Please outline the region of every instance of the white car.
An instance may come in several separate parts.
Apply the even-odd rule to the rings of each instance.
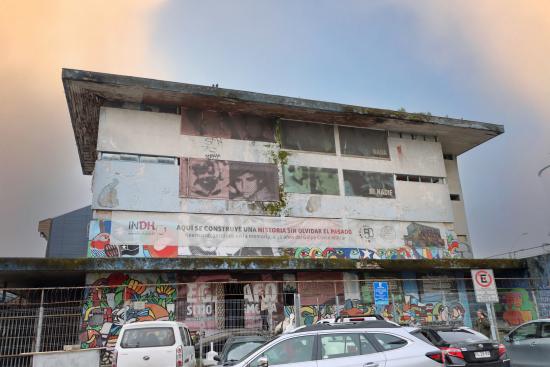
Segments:
[[[170,321],[147,321],[142,322],[127,324],[122,327],[115,348],[115,354],[113,358],[113,367],[196,367],[195,351],[191,339],[188,328],[182,323]]]
[[[297,329],[292,332],[282,335],[244,357],[233,366],[238,367],[296,366],[304,367],[443,367],[443,359],[442,352],[433,346],[413,336],[400,326],[384,321],[374,320],[362,322],[319,324]]]

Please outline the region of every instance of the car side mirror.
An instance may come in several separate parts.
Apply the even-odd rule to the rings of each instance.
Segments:
[[[505,336],[503,339],[505,342],[510,343],[513,341],[512,337],[510,336]]]
[[[262,357],[258,359],[258,366],[261,367],[268,367],[269,365],[267,357]]]
[[[221,360],[221,358],[217,355],[216,354],[213,358],[214,360],[220,362]]]

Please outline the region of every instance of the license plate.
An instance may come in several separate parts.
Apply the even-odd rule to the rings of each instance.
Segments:
[[[476,358],[487,358],[491,356],[491,352],[489,351],[484,351],[480,352],[474,352],[475,359]]]

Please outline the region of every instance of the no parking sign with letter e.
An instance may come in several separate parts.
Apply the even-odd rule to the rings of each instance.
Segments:
[[[471,272],[474,288],[476,298],[476,302],[481,303],[498,303],[499,301],[497,290],[494,277],[493,270],[491,269],[472,269]]]

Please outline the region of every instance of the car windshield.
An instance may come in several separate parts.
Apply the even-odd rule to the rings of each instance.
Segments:
[[[456,343],[471,342],[477,342],[490,340],[488,338],[482,335],[476,334],[471,332],[467,330],[457,329],[458,330],[446,331],[437,331],[437,333],[442,340],[443,341],[450,344]]]
[[[270,339],[272,340],[268,340],[263,343],[259,345],[255,348],[244,355],[239,359],[239,362],[242,361],[247,358],[251,355],[258,349],[263,346],[267,344],[267,343],[272,341],[276,339]]]
[[[247,341],[233,344],[230,348],[227,353],[226,360],[229,361],[238,361],[244,356],[254,351],[259,347],[265,343],[262,341]]]
[[[126,329],[123,334],[120,346],[123,348],[140,348],[155,347],[170,346],[175,344],[175,339],[173,329],[170,327],[153,327],[149,328],[144,328]]]

